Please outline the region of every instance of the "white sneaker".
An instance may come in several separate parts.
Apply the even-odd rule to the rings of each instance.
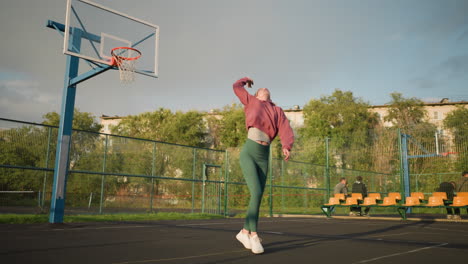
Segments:
[[[251,249],[251,245],[250,238],[249,234],[246,234],[242,232],[242,229],[236,236],[237,240],[243,244],[246,249]]]
[[[261,243],[261,239],[257,236],[259,235],[254,235],[256,236],[250,237],[250,243],[252,248],[252,252],[255,254],[260,254],[264,252],[264,249]]]

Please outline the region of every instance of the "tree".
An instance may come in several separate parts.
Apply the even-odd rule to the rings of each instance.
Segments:
[[[426,115],[426,111],[424,109],[424,103],[420,99],[414,98],[404,98],[401,93],[391,93],[392,101],[389,103],[390,105],[387,116],[384,117],[384,121],[392,122],[394,126],[405,130],[415,125],[423,122]]]
[[[95,117],[92,113],[86,112],[81,112],[75,108],[74,111],[74,116],[72,126],[72,130],[82,130],[82,132],[75,131],[72,135],[72,141],[70,153],[70,170],[80,166],[80,163],[79,163],[83,156],[87,155],[91,155],[97,146],[97,143],[102,140],[98,133],[103,126],[95,121]],[[59,126],[60,120],[60,115],[56,112],[49,112],[42,117],[45,119],[41,124],[52,126]],[[56,143],[54,140],[53,144],[54,148]]]
[[[47,145],[47,134],[40,128],[33,126],[24,126],[22,127],[9,129],[0,131],[0,164],[34,168],[37,167],[45,167],[45,156]],[[40,171],[2,169],[0,175],[0,188],[3,190],[10,190],[17,191],[26,190],[28,191],[33,190],[35,191],[40,189]]]
[[[93,132],[98,132],[102,129],[102,125],[95,121],[95,117],[91,113],[87,112],[81,112],[76,107],[74,110],[74,116],[73,120],[72,129],[77,130],[83,130]],[[50,112],[43,115],[44,120],[42,124],[53,126],[59,126],[60,120],[60,115],[56,112]]]
[[[206,127],[203,119],[204,115],[202,113],[194,111],[190,111],[186,113],[179,112],[173,113],[167,109],[161,108],[153,112],[147,112],[134,116],[129,116],[124,119],[115,127],[111,129],[113,133],[126,136],[149,139],[152,140],[168,142],[193,146],[203,147],[206,146],[205,137],[206,139]]]
[[[222,111],[217,111],[215,115],[210,116],[207,121],[210,129],[210,133],[213,138],[212,140],[214,144],[215,148],[223,148],[240,147],[244,142],[247,135],[247,131],[245,125],[245,116],[244,111],[242,106],[238,104],[232,104],[234,105],[225,106]]]
[[[57,129],[55,126],[59,125],[60,116],[55,112],[51,112],[44,115],[45,120],[42,123],[48,126],[41,127],[35,126],[27,126],[1,131],[0,136],[0,164],[5,164],[37,168],[53,168],[57,139]],[[26,172],[18,170],[5,171],[0,180],[0,184],[5,186],[4,189],[23,190],[39,190],[41,185],[42,176],[39,171]],[[98,134],[85,132],[77,133],[75,132],[72,137],[72,149],[70,157],[70,164],[71,168],[78,167],[83,156],[89,156],[96,147],[96,143],[99,138]],[[75,109],[73,125],[75,129],[81,129],[96,132],[100,130],[101,126],[94,121],[94,117],[89,113],[83,113]]]
[[[456,170],[461,171],[468,170],[468,154],[467,150],[468,138],[468,109],[463,107],[458,107],[457,109],[447,114],[446,118],[444,120],[444,126],[450,131],[453,136],[453,146],[454,152],[458,153],[458,158],[456,164]]]
[[[424,104],[419,98],[405,98],[399,93],[391,93],[392,100],[389,105],[388,115],[384,117],[384,120],[388,122],[392,122],[395,128],[399,128],[402,133],[412,136],[408,146],[409,155],[429,154],[425,152],[436,153],[435,142],[435,134],[438,128],[427,120],[427,112],[424,108]],[[445,172],[447,168],[446,160],[435,157],[430,158],[418,158],[410,160],[410,172],[414,174],[423,173]]]
[[[345,167],[350,166],[356,168],[362,164],[367,164],[368,158],[364,150],[367,146],[368,147],[372,138],[369,133],[369,129],[373,128],[377,123],[377,116],[367,110],[369,105],[359,98],[354,97],[352,92],[344,92],[340,90],[335,90],[331,96],[325,96],[317,100],[312,100],[304,106],[304,127],[299,129],[299,141],[302,143],[297,145],[303,145],[307,149],[302,150],[309,161],[325,164],[325,145],[316,139],[323,140],[327,137],[331,139],[330,143],[334,151],[335,164]],[[357,151],[357,153],[350,155],[351,151]]]
[[[144,141],[131,139],[114,139],[110,155],[117,159],[121,155],[122,159],[120,170],[127,173],[129,172],[144,175],[151,175],[178,178],[191,178],[193,170],[194,148],[179,146],[173,144],[179,144],[196,147],[204,147],[208,144],[206,143],[207,129],[204,119],[204,114],[196,111],[182,112],[173,113],[167,109],[161,108],[156,111],[143,113],[135,116],[130,116],[124,119],[116,126],[111,129],[113,133],[125,136],[148,139],[161,142]],[[130,178],[126,184],[127,189],[144,189],[142,186],[150,187],[153,181],[156,186],[156,195],[160,190],[159,186],[160,180],[155,180],[140,178]],[[166,186],[164,192],[170,193],[174,195],[185,191],[178,182],[170,187]]]

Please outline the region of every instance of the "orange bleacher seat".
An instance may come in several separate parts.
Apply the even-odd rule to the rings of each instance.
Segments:
[[[454,197],[452,206],[468,206],[468,196],[463,196],[461,197],[457,196],[455,197]]]
[[[430,196],[428,200],[428,204],[427,202],[426,206],[444,206],[443,197],[441,196]],[[445,195],[445,192],[444,193]]]
[[[330,197],[329,199],[329,203],[324,205],[329,206],[334,205],[338,205],[340,204],[340,200],[338,198],[334,197]]]
[[[396,199],[394,200],[401,200],[401,194],[397,192],[390,192],[389,194],[388,192],[388,197],[392,197]]]
[[[461,197],[468,197],[468,192],[457,192],[456,196]]]
[[[341,201],[345,201],[345,197],[344,193],[336,193],[338,194],[334,194],[334,197],[339,199]]]
[[[411,197],[406,197],[406,203],[402,205],[405,206],[416,206],[420,205],[420,201],[418,197],[414,197],[410,196]]]
[[[385,206],[396,205],[396,201],[395,197],[384,197],[382,205],[381,203],[380,206]]]
[[[343,205],[357,205],[358,203],[356,198],[349,197],[346,199],[346,203]]]
[[[432,196],[437,197],[442,197],[443,200],[447,200],[447,196],[446,192],[434,192],[433,191]]]
[[[420,192],[411,192],[411,197],[414,197],[419,199],[420,200],[425,200],[425,198],[424,193]]]
[[[361,205],[366,206],[372,205],[376,205],[377,203],[376,204],[376,199],[373,197],[366,197],[365,196],[364,201]]]
[[[351,196],[352,198],[356,198],[358,200],[363,200],[363,197],[361,193],[352,193]]]
[[[368,197],[375,198],[377,200],[382,200],[381,195],[380,193],[370,193],[369,192]]]

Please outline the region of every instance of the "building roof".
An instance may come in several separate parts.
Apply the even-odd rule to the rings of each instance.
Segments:
[[[444,98],[439,102],[423,103],[423,106],[435,106],[454,105],[467,105],[468,103],[468,101],[464,101],[450,102],[448,99]],[[387,108],[393,106],[389,104],[384,104],[386,105],[375,105],[368,107],[371,108]]]
[[[116,116],[118,115],[114,116],[101,115],[100,118],[100,119],[105,120],[121,119],[125,118],[126,117]]]

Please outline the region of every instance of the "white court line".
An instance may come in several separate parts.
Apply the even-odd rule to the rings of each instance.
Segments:
[[[234,222],[224,223],[220,222],[214,223],[204,223],[188,224],[176,225],[176,227],[193,226],[200,226],[209,225],[207,226],[212,225],[218,225],[235,224],[239,224],[244,222],[242,221],[238,221],[240,222]]]
[[[119,229],[134,228],[138,228],[153,227],[151,226],[115,226],[113,227],[104,227],[86,228],[76,228],[58,229],[54,229],[50,230],[51,231],[73,231],[88,230],[92,230],[109,229]],[[49,230],[43,230],[45,231],[49,231]]]
[[[404,252],[397,253],[383,256],[366,260],[364,260],[357,262],[352,263],[365,263],[374,261],[386,258],[403,255],[429,249],[443,246],[448,245],[448,243],[442,243],[442,244],[421,248]]]
[[[223,252],[209,253],[205,254],[188,256],[183,257],[179,257],[160,259],[155,259],[139,260],[122,262],[114,263],[112,264],[122,264],[141,263],[145,263],[164,262],[168,261],[185,260],[206,257],[211,256],[228,254],[237,253],[244,253],[249,252],[244,249],[240,250],[228,251]],[[183,262],[186,263],[188,262]]]
[[[463,233],[468,233],[468,231],[460,230],[454,229],[456,230],[450,229],[439,228],[429,227],[423,227],[426,229],[440,230],[445,231],[450,231],[458,233],[462,232]]]
[[[177,227],[190,226],[199,226],[208,225],[206,226],[213,225],[220,225],[235,224],[244,223],[243,219],[242,221],[236,222],[224,222],[206,223],[200,223],[188,224],[176,225]],[[260,223],[269,223],[288,222],[293,222],[291,221],[298,222],[309,222],[311,221],[303,220],[277,220],[271,221],[271,220],[269,221],[260,221]]]
[[[266,231],[262,231],[262,233],[266,233],[273,234],[282,235],[285,233],[280,232]]]
[[[413,232],[405,232],[404,233],[390,234],[384,235],[380,235],[368,236],[368,237],[372,238],[376,237],[375,238],[385,237],[392,236],[396,236],[408,234],[410,234]]]

